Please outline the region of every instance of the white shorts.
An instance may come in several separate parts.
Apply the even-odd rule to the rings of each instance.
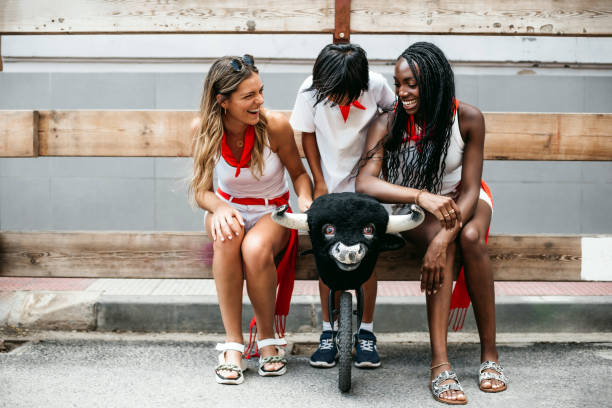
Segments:
[[[243,218],[245,225],[245,232],[248,232],[257,222],[260,218],[267,214],[272,212],[276,207],[276,206],[272,204],[268,205],[246,205],[234,203],[218,195],[217,195],[220,199],[227,203],[239,212]],[[208,213],[209,212],[205,211],[205,218]]]

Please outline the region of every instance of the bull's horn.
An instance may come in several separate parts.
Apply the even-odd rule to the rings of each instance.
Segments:
[[[309,229],[307,221],[307,214],[301,214],[287,213],[288,206],[284,205],[273,210],[271,216],[274,221],[279,224],[287,228],[300,230],[304,230],[308,231]]]
[[[386,232],[389,233],[395,233],[404,231],[409,230],[415,228],[421,224],[425,218],[424,212],[418,205],[411,204],[404,209],[404,215],[391,215],[390,214]],[[405,213],[406,210],[409,213]]]

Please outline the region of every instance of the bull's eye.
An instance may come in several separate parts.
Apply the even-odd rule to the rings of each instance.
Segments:
[[[327,238],[333,238],[335,235],[335,227],[331,224],[325,224],[323,227],[323,233],[326,239]]]
[[[375,228],[373,224],[368,224],[364,226],[362,231],[365,238],[372,239],[374,236]]]

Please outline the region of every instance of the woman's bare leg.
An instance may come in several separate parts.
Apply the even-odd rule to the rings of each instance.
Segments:
[[[447,335],[451,295],[456,249],[456,245],[452,243],[448,246],[446,264],[443,271],[444,279],[442,286],[435,294],[426,295],[430,343],[432,355],[431,366],[436,366],[444,362],[449,362],[447,351]],[[415,244],[420,251],[424,254],[432,240],[440,229],[440,224],[431,214],[427,214],[425,220],[422,225],[403,234],[405,238]],[[441,394],[439,398],[450,400],[466,400],[463,392],[451,390]],[[450,365],[442,365],[431,370],[430,382],[441,372],[450,369]],[[441,384],[454,381],[448,380]]]
[[[259,339],[274,338],[274,315],[277,285],[276,266],[274,260],[275,256],[279,254],[286,248],[290,234],[289,230],[275,223],[269,215],[264,215],[252,229],[248,231],[242,243],[242,256],[247,284],[247,289],[255,314]],[[260,350],[260,354],[265,357],[277,354],[275,346],[267,346]],[[272,363],[265,366],[267,370],[275,370],[281,367],[281,363]]]
[[[242,260],[240,250],[245,230],[241,228],[239,235],[223,241],[219,239],[213,242],[213,260],[212,267],[222,319],[226,334],[226,342],[243,343],[242,328],[242,307],[243,275]],[[227,362],[232,362],[240,366],[241,355],[238,351],[229,350],[225,353]],[[209,237],[212,241],[210,221],[211,215],[207,214],[205,224]],[[227,378],[235,378],[238,373],[231,371],[220,371],[221,375]]]
[[[486,233],[490,224],[492,212],[488,204],[480,199],[473,217],[463,228],[460,234],[459,241],[465,269],[466,282],[472,303],[481,343],[481,363],[487,360],[498,362],[498,354],[496,346],[496,330],[494,282],[490,260],[485,241]],[[497,388],[503,385],[502,381],[494,380],[484,380],[481,388]]]

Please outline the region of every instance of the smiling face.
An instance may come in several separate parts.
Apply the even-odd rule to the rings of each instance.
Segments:
[[[394,74],[395,92],[398,96],[403,107],[407,114],[414,115],[418,112],[420,105],[419,91],[417,79],[412,72],[406,58],[399,58],[395,66]]]
[[[234,92],[227,98],[223,99],[220,103],[222,107],[226,110],[226,119],[230,119],[238,121],[248,125],[256,125],[259,121],[260,109],[264,102],[262,81],[257,73],[252,73],[249,77],[242,81]]]

